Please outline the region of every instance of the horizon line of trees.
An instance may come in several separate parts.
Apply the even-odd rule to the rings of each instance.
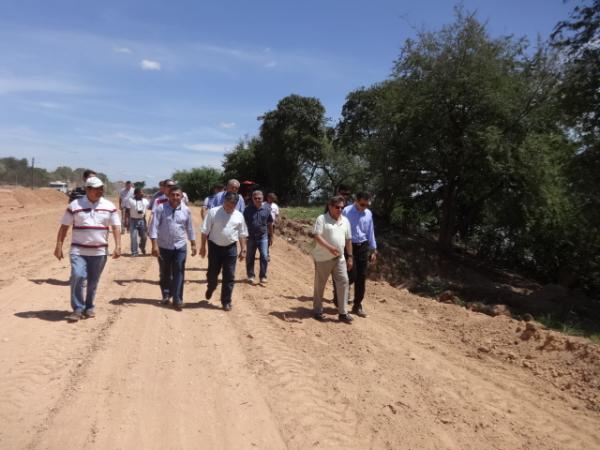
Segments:
[[[53,181],[60,181],[78,184],[82,183],[82,176],[86,168],[79,168],[73,169],[68,166],[59,166],[53,171],[38,167],[34,167],[32,172],[32,167],[27,158],[4,157],[0,159],[0,184],[24,186],[25,187],[48,187],[48,184]],[[98,177],[103,180],[108,189],[106,189],[107,193],[113,192],[116,188],[105,173],[97,172]]]

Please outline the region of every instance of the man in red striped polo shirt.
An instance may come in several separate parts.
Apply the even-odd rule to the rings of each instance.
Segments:
[[[66,317],[68,321],[75,322],[85,317],[95,317],[94,301],[99,280],[107,259],[108,251],[108,235],[111,228],[115,243],[115,249],[113,253],[113,258],[119,258],[121,251],[120,219],[115,205],[103,197],[103,183],[98,177],[90,177],[85,182],[86,196],[78,198],[70,202],[61,222],[57,237],[57,241],[54,254],[59,260],[63,258],[63,242],[70,226],[73,227],[70,255],[71,269],[70,285],[71,289],[71,304],[73,312]],[[84,298],[84,285],[87,281],[87,285]]]

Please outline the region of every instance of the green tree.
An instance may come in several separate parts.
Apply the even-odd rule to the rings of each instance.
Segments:
[[[568,235],[569,242],[564,247],[570,256],[576,271],[580,274],[587,290],[600,296],[600,186],[598,179],[600,168],[600,0],[593,0],[576,6],[568,19],[558,23],[552,36],[552,44],[561,51],[564,62],[559,98],[563,112],[563,123],[569,130],[569,135],[578,148],[568,164],[568,174],[574,213]]]
[[[224,170],[223,175],[224,180],[233,179],[237,179],[241,181],[250,180],[259,182],[264,182],[265,171],[257,161],[257,150],[260,144],[260,139],[253,137],[240,140],[230,152],[226,153],[223,165]]]
[[[178,171],[172,174],[172,179],[177,180],[178,184],[182,187],[183,191],[187,193],[190,201],[194,201],[201,200],[211,193],[212,186],[222,180],[222,172],[214,168],[204,166],[199,168],[194,168],[188,171]]]
[[[529,134],[553,129],[551,109],[553,88],[556,81],[552,71],[552,58],[542,50],[529,57],[524,41],[506,37],[493,39],[473,15],[457,10],[456,22],[436,32],[421,32],[416,41],[408,40],[395,64],[392,79],[368,90],[360,90],[350,95],[343,110],[343,120],[339,127],[341,141],[346,148],[350,146],[367,158],[371,170],[378,175],[384,205],[389,215],[396,209],[403,215],[437,231],[440,249],[449,250],[458,232],[466,236],[480,218],[486,202],[500,197],[510,181],[511,168],[515,161],[514,154]]]
[[[54,171],[50,173],[50,177],[51,177],[55,180],[60,180],[68,182],[71,181],[78,181],[74,174],[73,169],[67,166],[58,166]]]
[[[315,190],[314,182],[323,153],[323,149],[326,137],[326,128],[325,109],[317,98],[290,95],[279,101],[275,110],[268,112],[261,118],[263,122],[260,128],[260,144],[257,148],[255,161],[264,172],[264,177],[258,181],[277,193],[282,203],[306,201],[311,192]]]

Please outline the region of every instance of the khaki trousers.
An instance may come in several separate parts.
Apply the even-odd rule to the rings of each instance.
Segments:
[[[332,276],[336,286],[337,301],[339,314],[347,314],[347,304],[349,285],[349,281],[347,272],[346,261],[341,257],[337,257],[330,260],[324,261],[314,261],[315,267],[314,292],[313,297],[313,310],[315,314],[319,314],[323,312],[322,300],[325,287],[330,274]]]

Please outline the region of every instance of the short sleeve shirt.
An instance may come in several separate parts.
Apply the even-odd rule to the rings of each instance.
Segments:
[[[277,204],[273,202],[273,203],[270,204],[271,208],[271,213],[274,222],[276,221],[278,216],[279,216],[279,208]]]
[[[234,210],[230,215],[220,206],[215,208],[211,208],[208,212],[201,227],[201,232],[209,237],[207,238],[219,246],[227,246],[236,242],[241,238],[247,237],[248,233],[244,217],[238,210]]]
[[[90,202],[86,195],[71,202],[61,220],[61,225],[73,226],[71,247],[70,254],[74,255],[91,256],[103,256],[108,254],[108,236],[111,226],[120,226],[121,222],[115,205],[111,202],[102,197],[95,203]]]
[[[248,231],[249,237],[253,239],[258,240],[267,238],[268,230],[268,224],[274,222],[271,214],[271,210],[268,204],[263,204],[260,208],[256,208],[253,203],[251,204],[244,209],[244,217]]]
[[[314,224],[313,233],[320,236],[328,243],[336,247],[339,251],[343,260],[344,249],[346,241],[352,238],[350,224],[347,218],[342,216],[336,221],[328,213],[318,216]],[[316,261],[326,261],[334,258],[333,254],[319,243],[315,243],[315,247],[311,253]]]
[[[127,200],[127,206],[130,210],[130,217],[134,219],[139,219],[144,218],[149,205],[149,201],[145,198],[139,199],[139,200],[133,197]],[[139,214],[138,211],[142,211]]]

